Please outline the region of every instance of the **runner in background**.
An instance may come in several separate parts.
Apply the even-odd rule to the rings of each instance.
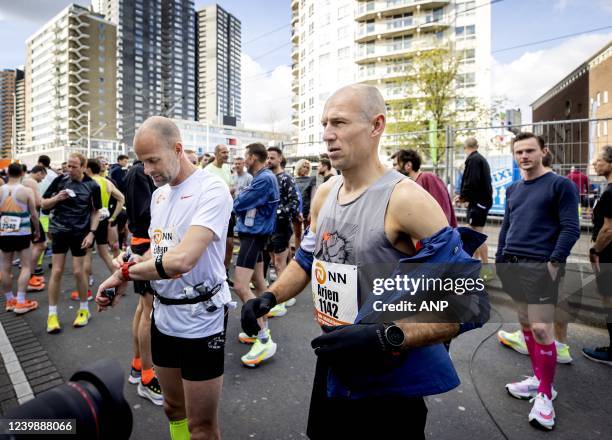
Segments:
[[[43,166],[37,165],[30,170],[30,174],[22,179],[22,184],[34,191],[36,207],[39,218],[39,234],[36,238],[32,235],[32,264],[33,272],[28,283],[28,291],[41,291],[46,287],[44,275],[44,270],[42,266],[42,260],[43,254],[46,248],[46,236],[40,220],[40,208],[42,204],[42,199],[39,186],[46,176],[46,170]]]

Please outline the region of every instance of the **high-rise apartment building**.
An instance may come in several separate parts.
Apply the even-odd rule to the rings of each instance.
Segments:
[[[223,124],[234,125],[241,120],[241,22],[218,5],[214,4],[198,10],[197,15],[197,56],[198,78],[197,120],[212,121]]]
[[[21,69],[16,69],[15,103],[14,131],[13,133],[14,145],[15,151],[19,151],[21,147],[23,147],[25,143],[25,105],[26,107],[25,98],[25,74],[24,76],[23,65]]]
[[[121,139],[129,148],[132,144],[135,131],[148,116],[161,115],[176,118],[194,120],[196,107],[195,64],[195,12],[193,0],[95,0],[92,5],[95,10],[117,25],[117,103],[118,129]]]
[[[16,70],[12,69],[2,69],[0,72],[0,158],[7,158],[11,157],[11,153],[13,146],[13,128],[15,105]]]
[[[454,87],[457,99],[454,104],[458,110],[470,109],[476,99],[483,107],[490,104],[491,85],[490,52],[491,43],[490,16],[490,4],[463,0],[320,0],[292,0],[292,57],[293,121],[298,134],[294,140],[300,143],[310,143],[322,140],[322,130],[319,121],[323,105],[329,94],[344,85],[359,82],[377,85],[388,104],[410,98],[409,75],[415,58],[432,49],[448,48],[460,61]],[[402,117],[414,117],[418,109],[411,112],[403,112]]]
[[[73,4],[65,8],[26,41],[27,52],[25,71],[25,145],[18,150],[19,158],[28,163],[33,163],[39,154],[48,154],[55,163],[63,162],[69,153],[74,151],[87,152],[91,147],[91,153],[101,154],[106,150],[117,148],[116,111],[116,80],[115,71],[116,27],[101,16],[84,7]]]

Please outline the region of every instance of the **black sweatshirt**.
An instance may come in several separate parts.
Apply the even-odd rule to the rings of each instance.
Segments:
[[[477,203],[483,205],[489,209],[492,205],[492,191],[490,167],[486,159],[478,152],[474,150],[466,159],[465,164],[465,168],[462,179],[460,194],[463,199],[471,204]]]
[[[128,228],[134,237],[143,238],[149,238],[148,229],[150,225],[150,207],[152,195],[156,188],[151,178],[144,173],[144,167],[142,162],[136,162],[129,170],[125,176],[123,182],[125,186],[125,191],[126,207],[128,219]]]

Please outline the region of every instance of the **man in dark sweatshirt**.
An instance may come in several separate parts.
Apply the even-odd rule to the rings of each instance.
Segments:
[[[486,222],[488,213],[492,205],[492,191],[490,167],[487,161],[478,151],[478,141],[474,138],[468,138],[464,145],[466,154],[465,167],[462,179],[460,194],[455,198],[455,202],[467,203],[466,219],[470,227],[478,232],[482,232]],[[482,262],[484,271],[486,271],[485,265],[488,263],[488,248],[486,242],[474,253],[474,258],[479,258]]]
[[[500,232],[496,257],[497,272],[505,290],[511,295],[517,306],[519,319],[531,360],[534,375],[522,381],[505,385],[509,394],[520,399],[533,399],[534,403],[528,419],[533,426],[547,430],[554,428],[555,414],[552,402],[557,393],[552,386],[556,365],[557,351],[554,340],[554,311],[564,264],[580,234],[578,214],[578,194],[575,186],[571,181],[552,172],[542,165],[542,159],[548,151],[541,137],[526,132],[518,134],[513,142],[513,154],[524,177],[507,188],[504,218]]]

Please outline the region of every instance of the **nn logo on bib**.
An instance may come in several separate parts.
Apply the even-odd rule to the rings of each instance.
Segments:
[[[347,283],[346,274],[338,273],[339,272],[326,271],[322,263],[317,261],[315,264],[315,278],[319,284],[325,284],[328,278],[332,282],[345,284]]]
[[[172,233],[165,232],[164,233],[162,229],[156,228],[158,229],[154,229],[153,234],[153,239],[156,244],[160,244],[162,240],[172,240]]]

